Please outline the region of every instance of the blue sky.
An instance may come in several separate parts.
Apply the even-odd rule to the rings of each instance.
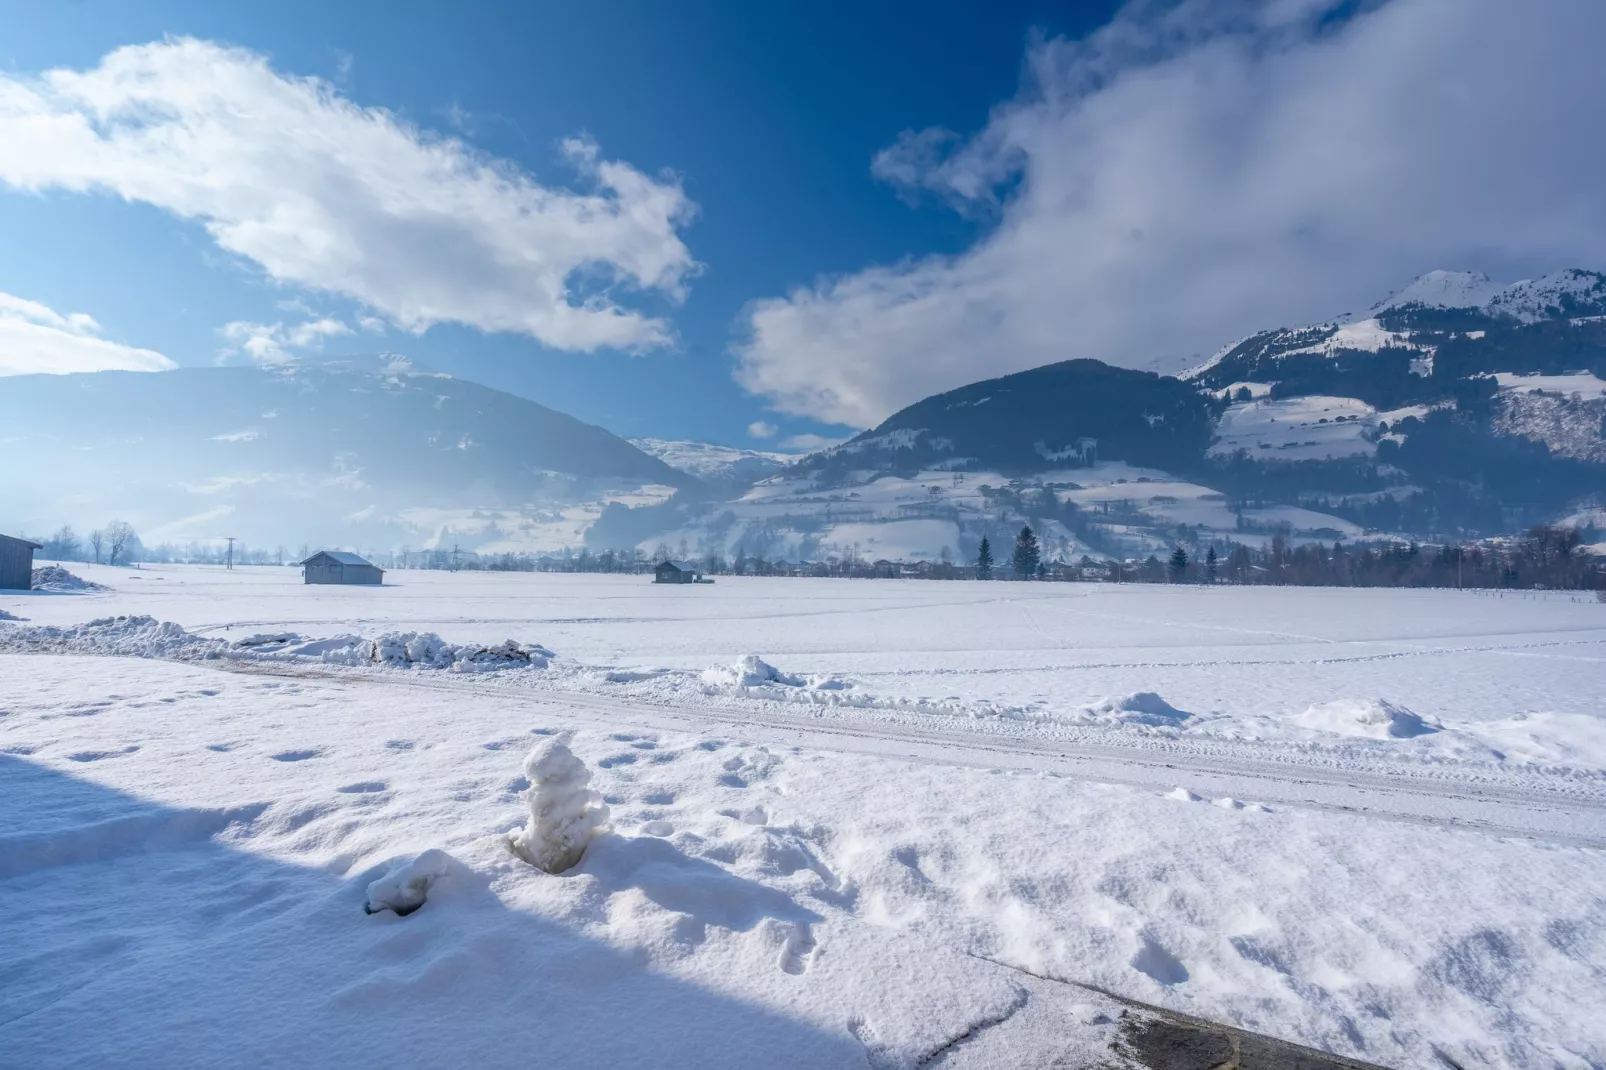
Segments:
[[[700,265],[679,308],[646,299],[672,319],[677,343],[645,354],[562,352],[523,335],[442,323],[423,333],[329,338],[325,353],[392,347],[446,370],[526,395],[620,432],[757,444],[746,431],[755,420],[780,425],[776,438],[831,429],[807,418],[778,417],[733,382],[728,346],[743,303],[857,264],[964,247],[980,223],[938,209],[912,210],[870,174],[870,158],[905,128],[981,126],[991,105],[1015,91],[1028,35],[1035,31],[1083,33],[1108,17],[1114,5],[990,5],[987,12],[916,13],[914,5],[616,4],[599,13],[587,5],[413,5],[399,18],[394,4],[229,4],[129,3],[14,6],[0,64],[13,73],[90,68],[115,47],[186,35],[259,51],[282,73],[323,77],[356,104],[393,110],[424,129],[465,140],[551,184],[573,183],[558,143],[585,132],[609,155],[651,173],[672,169],[698,210],[682,235]],[[66,191],[0,193],[0,289],[58,309],[89,312],[117,340],[157,350],[184,365],[215,361],[224,323],[293,320],[276,304],[298,298],[315,311],[349,319],[354,303],[285,285],[219,251],[200,226],[147,205]]]
[[[388,349],[533,398],[620,432],[764,446],[866,426],[930,392],[1072,356],[1171,370],[1253,329],[1317,319],[1367,304],[1431,268],[1485,270],[1503,281],[1566,266],[1602,267],[1606,247],[1606,147],[1578,135],[1606,115],[1606,79],[1588,46],[1606,31],[1606,5],[1569,1],[1405,0],[1368,4],[1323,0],[1141,2],[1131,5],[724,4],[494,5],[104,3],[0,4],[9,32],[0,50],[0,293],[0,343],[41,346],[27,369],[65,353],[187,365]]]

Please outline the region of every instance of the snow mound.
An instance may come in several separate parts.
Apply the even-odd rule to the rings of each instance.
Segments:
[[[283,648],[288,653],[317,657],[326,663],[354,665],[374,664],[388,667],[442,669],[457,672],[481,672],[522,666],[546,668],[552,655],[551,651],[539,646],[524,646],[510,639],[497,646],[451,644],[432,632],[386,633],[373,640],[352,636],[290,644]]]
[[[174,660],[200,660],[217,659],[295,662],[309,660],[338,665],[441,669],[458,672],[480,672],[522,667],[547,668],[553,652],[538,645],[522,645],[510,639],[497,646],[449,643],[434,633],[387,633],[373,640],[353,635],[317,638],[287,632],[257,634],[232,641],[191,634],[175,622],[160,622],[149,616],[116,616],[67,627],[39,626],[8,629],[0,638],[0,651],[128,656]]]
[[[24,620],[0,608],[0,621],[13,622]]]
[[[84,579],[59,566],[51,565],[33,569],[31,575],[31,585],[33,589],[54,592],[88,592],[110,590],[107,586]]]
[[[1087,708],[1087,712],[1094,723],[1109,724],[1137,724],[1161,727],[1177,727],[1190,717],[1189,713],[1176,709],[1155,692],[1143,691],[1116,698],[1107,698]]]
[[[365,912],[370,915],[389,909],[399,916],[405,916],[415,911],[425,903],[431,886],[450,871],[453,859],[440,849],[428,849],[404,865],[368,885]]]
[[[0,634],[0,649],[12,652],[79,654],[190,660],[220,657],[229,644],[223,641],[193,635],[174,622],[160,622],[149,616],[117,616],[96,619],[80,625],[66,626],[39,625],[14,628]]]
[[[1428,721],[1407,709],[1380,698],[1367,699],[1343,699],[1311,707],[1296,718],[1308,727],[1337,733],[1383,739],[1411,738],[1437,732],[1441,726]]]
[[[530,811],[526,825],[507,834],[510,847],[519,857],[547,873],[561,873],[577,864],[590,842],[606,829],[609,812],[598,793],[589,789],[591,770],[568,748],[566,738],[553,736],[536,744],[525,758],[524,771],[530,786],[522,795]]]
[[[714,666],[703,671],[700,678],[706,689],[723,690],[732,689],[745,692],[751,689],[760,689],[762,697],[779,697],[785,689],[807,689],[813,691],[841,691],[851,689],[853,685],[837,677],[828,675],[800,676],[783,672],[756,655],[748,654],[728,666]]]
[[[799,687],[803,682],[800,678],[783,673],[756,655],[750,654],[743,656],[730,666],[715,666],[704,670],[701,677],[704,683],[716,687],[748,688],[777,683]]]

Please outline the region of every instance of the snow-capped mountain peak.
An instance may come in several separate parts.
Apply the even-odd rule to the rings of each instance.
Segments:
[[[1369,318],[1389,309],[1413,305],[1440,308],[1482,308],[1502,292],[1501,287],[1482,272],[1461,272],[1434,270],[1420,276],[1407,286],[1376,305],[1368,313]]]

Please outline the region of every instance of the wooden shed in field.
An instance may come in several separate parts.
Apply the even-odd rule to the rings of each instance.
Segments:
[[[702,575],[694,564],[664,560],[655,566],[655,583],[681,584],[702,582]]]
[[[32,585],[33,552],[43,548],[40,544],[12,536],[0,535],[0,589],[17,590],[30,590]]]
[[[320,551],[301,563],[305,584],[349,584],[378,585],[382,583],[384,571],[355,553],[339,551]]]

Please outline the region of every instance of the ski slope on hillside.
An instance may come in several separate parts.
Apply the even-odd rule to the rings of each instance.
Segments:
[[[0,1048],[35,1066],[417,1062],[514,1061],[539,1048],[554,1065],[890,1066],[1088,1065],[1112,1056],[1121,1010],[1083,985],[1394,1067],[1590,1065],[1606,1059],[1606,1031],[1587,1009],[1606,999],[1598,962],[1606,931],[1595,891],[1606,886],[1606,607],[1549,591],[1502,598],[1463,592],[729,579],[701,588],[654,587],[647,577],[391,572],[384,588],[304,588],[293,569],[75,568],[106,591],[0,595],[0,653],[0,778],[16,818],[0,837],[0,936],[15,963],[0,991]],[[521,821],[522,753],[552,733],[567,733],[612,812],[612,829],[569,875],[540,874],[508,853],[503,834]],[[458,659],[512,640],[541,656],[463,672],[454,660],[363,660],[339,637],[437,631]],[[425,850],[444,851],[418,913],[363,915],[364,890]],[[114,620],[148,613],[166,628]]]

